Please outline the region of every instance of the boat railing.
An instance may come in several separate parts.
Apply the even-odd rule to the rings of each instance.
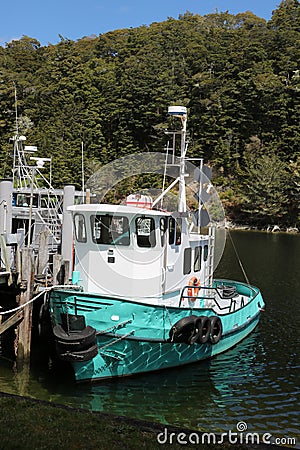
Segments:
[[[195,288],[188,285],[183,287],[180,297],[179,306],[180,308],[184,299],[195,301],[199,299],[200,303],[210,302],[210,306],[203,306],[204,309],[210,308],[215,305],[220,311],[228,310],[228,312],[233,312],[245,306],[247,302],[246,302],[244,296],[252,300],[258,293],[254,288],[243,283],[238,283],[225,280],[215,280],[215,286],[200,286]],[[239,296],[239,302],[236,301]]]
[[[183,287],[181,294],[179,304],[180,308],[182,304],[182,301],[187,300],[195,302],[197,300],[203,303],[206,301],[210,301],[212,305],[214,304],[221,310],[226,310],[226,308],[229,312],[231,308],[232,298],[230,303],[226,302],[226,306],[221,306],[217,299],[217,295],[221,300],[221,296],[218,288],[214,288],[210,286],[200,286],[196,288],[198,291],[196,294],[194,290],[194,292],[191,296],[189,293],[189,289],[192,287],[188,285]]]
[[[243,295],[245,295],[249,297],[253,297],[257,295],[259,291],[257,287],[256,289],[255,287],[245,283],[238,281],[218,279],[214,279],[214,283],[213,287],[217,288],[230,287],[235,287],[238,294]]]

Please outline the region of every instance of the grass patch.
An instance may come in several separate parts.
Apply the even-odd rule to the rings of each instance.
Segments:
[[[25,398],[0,393],[0,426],[1,430],[0,449],[11,450],[87,450],[158,449],[179,449],[186,448],[216,450],[233,448],[231,444],[213,445],[179,445],[176,441],[172,444],[159,444],[156,436],[167,428],[163,425],[140,421],[123,417],[111,416],[107,414],[97,413]],[[191,431],[168,427],[168,435],[172,432],[178,435],[181,431],[188,435]],[[237,445],[234,449],[249,449],[249,446]]]

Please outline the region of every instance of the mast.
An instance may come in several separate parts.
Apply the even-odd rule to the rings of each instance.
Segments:
[[[181,133],[181,150],[179,166],[179,190],[178,211],[181,212],[186,212],[186,200],[185,177],[185,160],[187,148],[186,141],[187,112],[187,108],[182,106],[170,106],[168,109],[168,114],[172,115],[181,119],[182,126]]]
[[[19,152],[18,149],[18,141],[19,137],[18,126],[18,119],[17,100],[17,93],[16,86],[15,82],[13,82],[14,86],[15,110],[15,119],[16,133],[13,139],[14,140],[13,157],[13,188],[15,185],[15,178],[16,160],[17,156]]]

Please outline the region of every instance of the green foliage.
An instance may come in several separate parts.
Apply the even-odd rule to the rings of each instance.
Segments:
[[[272,151],[266,152],[262,147],[261,152],[257,152],[250,145],[244,155],[245,162],[241,181],[242,191],[242,204],[241,211],[245,213],[248,222],[256,224],[258,223],[263,225],[276,224],[287,220],[288,209],[289,201],[288,197],[289,179],[286,164]]]
[[[167,106],[177,104],[187,106],[189,111],[189,156],[202,156],[214,167],[218,184],[223,184],[224,201],[228,214],[240,219],[249,219],[248,196],[253,195],[256,199],[256,209],[262,213],[252,214],[253,221],[263,222],[272,220],[294,225],[299,223],[299,198],[298,173],[295,165],[299,164],[300,119],[300,28],[300,6],[298,0],[283,0],[268,22],[249,11],[235,15],[224,12],[201,16],[186,12],[177,19],[171,18],[163,22],[136,28],[116,30],[96,37],[86,37],[76,42],[64,38],[56,45],[41,46],[35,38],[25,36],[0,48],[0,138],[1,176],[11,175],[10,140],[15,131],[15,108],[14,89],[17,88],[19,124],[26,134],[28,143],[37,145],[41,156],[53,156],[53,182],[57,188],[72,181],[79,188],[81,184],[81,150],[83,141],[85,166],[90,176],[94,169],[127,154],[163,150]],[[268,173],[272,183],[267,186],[264,178],[258,176],[258,170],[267,170],[270,163],[278,164],[285,172],[279,171],[282,181]],[[268,150],[267,154],[257,154],[254,161],[248,151],[256,138]],[[256,181],[257,192],[250,192],[246,181],[253,177]],[[268,202],[262,194],[269,188]],[[125,193],[119,186],[117,197]],[[267,209],[260,209],[260,203],[268,205]],[[236,193],[236,199],[232,199],[231,189]],[[132,181],[133,189],[138,184]],[[286,184],[286,172],[289,176]]]

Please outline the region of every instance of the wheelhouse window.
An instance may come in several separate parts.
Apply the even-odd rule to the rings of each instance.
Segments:
[[[175,238],[175,220],[174,218],[170,218],[169,221],[169,243],[170,245],[174,244]]]
[[[175,243],[176,245],[180,245],[181,243],[181,237],[182,223],[182,219],[177,219],[176,222]]]
[[[208,245],[204,245],[203,257],[204,261],[207,261],[208,255]]]
[[[91,224],[92,236],[93,242],[98,244],[115,245],[119,245],[128,246],[130,243],[129,222],[127,217],[123,216],[117,216],[108,214],[106,215],[95,215],[91,216]]]
[[[160,230],[161,246],[163,247],[165,244],[166,236],[167,224],[167,220],[165,217],[160,219]]]
[[[28,207],[30,204],[31,195],[29,194],[17,194],[16,201],[16,206],[21,207]],[[34,194],[32,198],[32,203],[33,207],[38,207],[38,195],[36,194]]]
[[[184,275],[192,273],[191,272],[191,260],[192,252],[191,248],[186,248],[184,251],[183,269],[183,273]]]
[[[200,271],[201,267],[201,263],[202,247],[200,246],[196,246],[194,252],[194,272],[196,272]]]
[[[140,247],[150,248],[151,247],[155,247],[156,243],[155,230],[155,222],[153,218],[149,217],[138,217],[135,222],[136,226],[137,245]]]
[[[85,220],[84,216],[81,214],[75,214],[74,219],[75,237],[77,242],[81,242],[83,243],[87,241],[86,229]]]
[[[175,243],[176,245],[180,245],[181,243],[181,239],[182,219],[180,219],[180,218],[176,220],[174,218],[170,218],[169,221],[169,244],[171,245]]]

